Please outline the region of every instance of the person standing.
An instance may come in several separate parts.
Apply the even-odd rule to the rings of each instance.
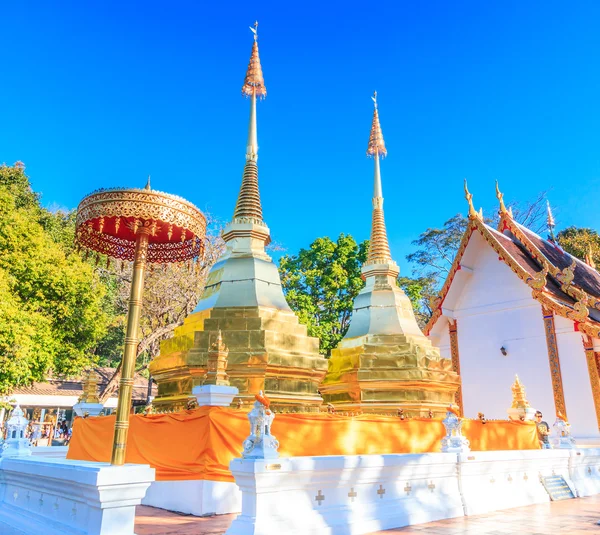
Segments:
[[[550,429],[548,423],[542,420],[543,416],[541,411],[536,411],[535,415],[535,419],[537,428],[538,438],[542,449],[551,449],[550,440],[549,442]]]

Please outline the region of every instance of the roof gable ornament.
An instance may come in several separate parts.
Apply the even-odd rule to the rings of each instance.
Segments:
[[[467,183],[467,179],[465,177],[464,182],[464,186],[465,198],[467,201],[469,206],[469,210],[468,215],[469,219],[479,218],[480,216],[476,210],[475,210],[472,199],[473,199],[473,195],[469,192]]]
[[[585,253],[584,260],[587,265],[593,269],[597,269],[595,263],[593,259],[593,251],[591,243],[589,243],[588,246],[587,252]]]
[[[506,207],[504,203],[503,198],[504,194],[500,191],[498,181],[497,179],[495,183],[496,185],[496,196],[499,202],[499,213],[500,215],[504,215],[506,214],[512,217],[512,211],[509,212]]]
[[[542,290],[546,286],[547,282],[547,277],[549,269],[547,264],[545,264],[542,270],[534,275],[528,278],[525,282],[534,290]]]
[[[571,264],[556,274],[556,278],[561,284],[561,289],[566,292],[571,285],[574,279],[574,273],[576,266],[576,261],[573,257]]]
[[[580,323],[584,321],[588,318],[589,314],[589,308],[587,307],[588,301],[587,294],[583,293],[580,299],[573,305],[573,310],[567,313],[568,317],[573,320]]]

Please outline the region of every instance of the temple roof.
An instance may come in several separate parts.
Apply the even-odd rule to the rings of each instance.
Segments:
[[[506,264],[532,291],[532,297],[558,315],[569,319],[575,323],[577,329],[593,337],[600,337],[600,274],[594,269],[571,255],[551,241],[545,239],[514,221],[509,211],[502,211],[499,225],[497,230],[486,224],[478,214],[470,214],[468,225],[447,278],[438,296],[432,300],[433,315],[423,331],[428,335],[442,315],[442,307],[456,274],[461,268],[461,259],[474,232],[478,232],[489,246],[497,252],[500,260]]]
[[[83,384],[85,380],[85,375],[73,378],[50,377],[44,382],[35,382],[31,385],[27,386],[20,386],[15,388],[8,397],[15,395],[65,396],[80,396],[83,392]],[[145,402],[147,398],[148,380],[139,373],[135,373],[132,391],[132,399],[137,402]],[[98,373],[99,377],[98,388],[100,393],[105,388],[115,372],[115,368],[103,367],[93,368]],[[153,385],[152,395],[155,396],[157,392],[157,386]],[[110,396],[113,398],[117,398],[118,390]]]

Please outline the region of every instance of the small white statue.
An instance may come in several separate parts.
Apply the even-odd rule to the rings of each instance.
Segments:
[[[553,434],[551,438],[551,441],[553,448],[562,449],[572,449],[576,447],[576,443],[570,432],[570,425],[559,410],[557,414],[556,420],[553,426]]]
[[[442,422],[446,430],[446,435],[442,440],[442,452],[457,453],[466,453],[470,451],[470,443],[462,434],[461,428],[462,426],[462,419],[457,411],[451,406],[447,409],[446,417]]]
[[[29,422],[28,421],[18,403],[13,410],[10,418],[7,423],[7,437],[2,447],[2,457],[19,457],[31,455],[31,445],[29,441],[25,436],[25,432]]]
[[[250,436],[244,441],[242,454],[243,458],[252,459],[274,459],[279,457],[278,451],[279,443],[271,433],[271,426],[275,416],[269,407],[270,403],[268,399],[264,396],[262,391],[256,395],[253,408],[248,414],[248,418],[250,422],[251,432]]]

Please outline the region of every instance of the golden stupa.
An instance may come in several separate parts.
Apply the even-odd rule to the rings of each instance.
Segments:
[[[398,266],[391,257],[385,225],[380,167],[380,161],[387,153],[380,125],[375,93],[373,99],[375,106],[367,154],[374,158],[375,166],[371,238],[367,262],[361,268],[366,285],[355,299],[351,322],[347,333],[337,348],[332,351],[327,373],[319,389],[326,403],[331,404],[339,411],[388,413],[395,414],[401,408],[406,416],[444,416],[459,386],[459,376],[453,371],[450,359],[441,358],[439,351],[421,331],[416,321],[410,300],[397,284]]]
[[[270,239],[270,231],[263,219],[258,183],[256,101],[267,96],[257,42],[257,25],[255,25],[251,57],[241,93],[250,99],[250,115],[248,141],[242,183],[232,220],[224,230],[223,238],[227,249],[210,271],[202,298],[196,309],[175,332],[174,337],[161,343],[160,355],[150,364],[150,371],[158,385],[158,394],[153,403],[158,410],[185,408],[194,386],[201,385],[206,374],[210,347],[221,337],[228,350],[227,374],[231,385],[239,388],[239,396],[233,403],[250,401],[262,390],[277,411],[317,411],[323,401],[317,390],[327,367],[326,360],[319,353],[319,339],[307,336],[307,327],[301,324],[285,300],[277,267],[264,250]]]

